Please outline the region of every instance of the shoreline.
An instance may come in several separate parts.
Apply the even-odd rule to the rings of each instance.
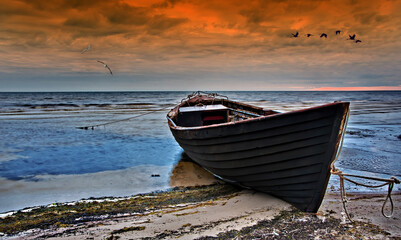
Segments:
[[[181,187],[201,185],[208,185],[221,181],[214,176],[195,163],[191,161],[185,156],[181,156],[181,160],[172,167],[158,167],[156,171],[154,166],[150,166],[145,165],[138,169],[133,168],[89,174],[72,175],[61,175],[51,176],[43,175],[37,176],[31,181],[19,180],[17,181],[0,178],[0,200],[3,204],[1,205],[0,216],[4,213],[21,210],[34,206],[38,206],[56,203],[62,203],[78,201],[80,199],[112,197],[110,198],[123,197],[129,197],[133,195],[150,193],[156,191],[164,191],[176,187]],[[346,182],[345,187],[347,192],[355,192],[363,194],[380,193],[387,193],[387,187],[371,189]],[[346,169],[342,169],[345,173],[359,175],[383,178],[390,178],[391,175],[372,173],[361,171]],[[332,175],[327,186],[327,192],[339,192],[339,188],[340,184],[338,176]],[[401,184],[395,184],[393,192],[401,191]],[[372,184],[369,180],[359,179],[360,182],[368,185]],[[159,177],[151,177],[156,173]]]
[[[303,213],[297,210],[287,203],[277,198],[251,190],[239,189],[227,184],[217,184],[191,187],[177,187],[167,191],[135,195],[129,198],[101,199],[91,199],[83,200],[73,203],[55,204],[51,206],[34,208],[19,211],[11,216],[0,219],[0,232],[5,232],[0,237],[7,239],[32,239],[36,238],[77,239],[87,238],[96,239],[117,239],[118,237],[136,239],[159,239],[166,238],[195,239],[232,238],[236,237],[245,238],[292,236],[298,238],[307,236],[298,234],[308,234],[312,237],[327,236],[337,237],[348,236],[374,238],[401,238],[401,229],[399,225],[401,217],[401,192],[392,193],[394,204],[394,216],[390,218],[382,217],[381,208],[386,194],[368,193],[347,193],[349,201],[348,209],[356,223],[351,223],[342,215],[342,204],[338,193],[328,191],[319,210],[316,214]],[[5,223],[18,216],[13,227]],[[39,221],[39,216],[47,216],[43,221]],[[279,224],[284,222],[288,222],[285,226]]]

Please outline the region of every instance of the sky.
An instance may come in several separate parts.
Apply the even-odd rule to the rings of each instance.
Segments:
[[[313,90],[401,90],[401,0],[304,0],[300,1],[278,0],[98,0],[0,0],[0,91],[142,91],[183,90],[188,91],[237,90],[296,91]],[[103,61],[113,71],[112,76],[102,63],[96,61]],[[348,40],[353,33],[360,42]],[[320,38],[321,33],[327,33],[327,38]],[[298,37],[292,36],[298,31]]]

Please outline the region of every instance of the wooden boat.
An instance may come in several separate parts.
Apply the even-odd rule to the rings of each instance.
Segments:
[[[301,110],[283,113],[233,101],[215,94],[205,94],[199,92],[190,96],[169,112],[167,116],[170,129],[176,140],[190,158],[212,173],[226,181],[274,195],[290,203],[299,209],[306,212],[317,212],[324,197],[330,175],[331,165],[339,154],[349,109],[349,102],[336,102]]]

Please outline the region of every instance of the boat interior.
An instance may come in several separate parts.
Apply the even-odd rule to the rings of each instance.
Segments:
[[[278,112],[270,110],[266,111],[261,108],[254,107],[252,106],[234,102],[230,101],[220,101],[215,102],[207,102],[200,104],[193,105],[189,105],[179,107],[178,111],[174,117],[174,121],[175,125],[183,127],[189,127],[206,126],[216,124],[220,124],[230,122],[236,122],[245,120],[253,118],[256,118],[273,114],[277,114]]]

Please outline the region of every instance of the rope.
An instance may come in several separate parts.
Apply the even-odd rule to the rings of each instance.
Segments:
[[[346,204],[348,201],[346,194],[344,180],[346,180],[357,185],[358,185],[370,188],[378,188],[383,186],[388,185],[388,190],[386,198],[383,204],[381,212],[384,217],[389,218],[393,216],[394,208],[394,204],[391,195],[394,184],[400,184],[400,181],[396,178],[394,176],[388,179],[379,178],[362,176],[358,175],[346,174],[339,170],[335,168],[334,164],[338,159],[340,153],[342,149],[344,139],[346,126],[347,126],[350,113],[350,111],[348,111],[342,133],[339,148],[337,152],[334,160],[331,165],[331,174],[339,176],[340,180],[340,189],[341,199],[343,206],[344,211],[348,219],[352,222],[353,221],[348,211]],[[377,181],[386,182],[378,185],[369,185],[357,182],[346,177],[352,177],[365,179]],[[384,211],[386,204],[389,199],[391,206],[391,210],[389,215],[386,215]]]
[[[160,111],[163,111],[171,108],[171,106],[165,108],[151,111],[151,112],[146,113],[123,119],[112,121],[100,124],[86,126],[76,127],[78,129],[82,129],[86,130],[90,129],[94,130],[95,127],[105,126],[111,124],[117,123],[119,122],[126,121],[140,117],[150,114]],[[226,96],[215,93],[211,93],[199,91],[196,91],[189,95],[188,96],[188,97],[181,100],[181,103],[185,101],[187,102],[190,99],[196,96],[204,94],[210,97],[216,98],[217,96],[226,98],[227,99],[229,98]]]
[[[181,101],[181,103],[185,101],[186,102],[187,102],[189,106],[188,100],[189,100],[197,96],[202,95],[206,95],[208,97],[213,98],[212,105],[214,100],[217,97],[225,98],[228,99],[228,97],[217,93],[213,93],[201,91],[197,91],[190,94],[185,98],[184,97]]]
[[[166,110],[171,108],[171,106],[161,109],[154,110],[146,113],[133,116],[128,118],[112,121],[100,124],[86,126],[78,127],[75,128],[79,129],[89,130],[88,129],[94,130],[95,127],[105,126],[111,124],[117,123],[119,122],[126,121],[140,117],[157,112]]]
[[[344,182],[344,180],[346,180],[357,185],[358,185],[370,188],[377,188],[382,187],[386,185],[388,185],[388,189],[386,198],[383,203],[381,211],[383,216],[387,218],[389,218],[393,216],[394,210],[394,204],[391,195],[394,184],[400,184],[400,181],[396,178],[394,176],[388,179],[379,178],[373,177],[369,177],[356,175],[346,174],[339,170],[334,168],[331,171],[332,174],[339,176],[340,180],[340,190],[341,198],[343,205],[344,211],[348,219],[352,222],[353,222],[352,218],[348,212],[346,204],[348,201],[346,194]],[[377,185],[369,185],[357,182],[348,178],[347,177],[351,177],[360,178],[372,180],[377,181],[381,181],[385,182],[385,183]],[[388,216],[385,212],[385,207],[388,201],[390,201],[391,210],[389,215]]]

